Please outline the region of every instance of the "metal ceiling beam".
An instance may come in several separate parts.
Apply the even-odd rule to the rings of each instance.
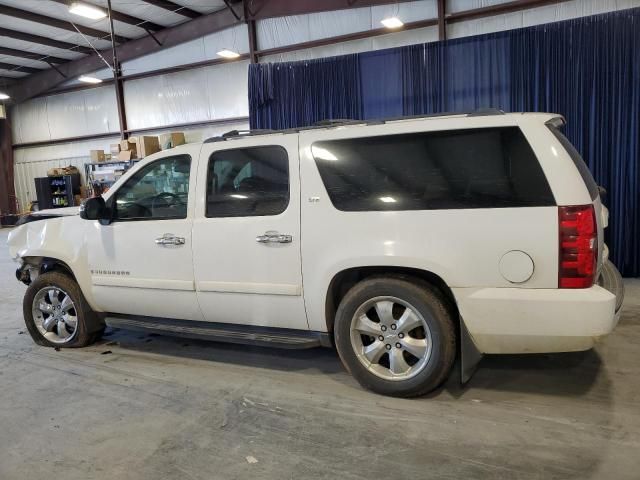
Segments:
[[[276,1],[270,0],[251,0],[248,4],[248,18],[253,20],[276,17],[313,13],[336,10],[359,8],[378,5],[395,4],[413,0],[303,0],[280,0]]]
[[[125,106],[123,88],[123,84],[121,78],[121,65],[117,56],[117,49],[115,41],[113,40],[115,29],[114,31],[113,18],[113,11],[111,3],[111,0],[107,0],[107,10],[110,29],[110,33],[112,34],[112,70],[115,88],[117,109],[119,121],[120,135],[121,141],[129,137],[125,132],[127,128],[127,124]]]
[[[14,163],[13,150],[11,145],[12,139],[11,126],[8,119],[0,119],[0,215],[16,213],[16,202],[14,182]]]
[[[112,18],[120,22],[133,26],[137,26],[146,30],[158,31],[164,28],[161,25],[123,13],[118,11],[112,10]],[[103,11],[107,16],[107,10],[100,6],[86,0],[82,0],[82,3],[93,6],[97,9]],[[65,5],[69,4],[71,0],[51,0],[51,1]]]
[[[236,13],[231,1],[229,0],[223,0],[225,4],[226,8],[228,8],[236,18],[236,19],[240,21],[241,19],[240,14]]]
[[[57,57],[33,52],[29,52],[5,47],[0,47],[0,54],[37,61],[42,61],[48,63],[62,64],[70,60]]]
[[[48,26],[70,31],[76,33],[76,29],[71,22],[19,9],[5,5],[0,5],[0,14],[22,19]],[[111,38],[108,33],[103,31],[76,24],[78,31],[85,35],[96,38],[105,39]],[[126,37],[115,35],[116,42],[121,43],[128,41]]]
[[[446,0],[437,0],[438,29],[439,35],[439,40],[441,41],[446,40],[446,23],[445,19],[446,13]]]
[[[44,70],[35,68],[18,65],[8,63],[0,62],[0,69],[8,70],[13,71],[25,73],[36,73],[41,72]]]
[[[167,10],[186,17],[193,19],[200,17],[202,14],[196,11],[175,3],[171,1],[167,0],[142,0],[151,5]]]
[[[260,57],[284,53],[335,44],[350,41],[384,35],[391,33],[386,27],[350,33],[338,36],[325,38],[267,49],[259,50],[254,53]],[[435,18],[406,23],[401,27],[393,30],[397,32],[420,28],[424,28],[438,25],[438,20]]]
[[[175,46],[239,24],[235,17],[228,10],[224,9],[172,27],[166,28],[156,33],[155,37],[163,44],[159,46],[154,39],[148,36],[133,40],[117,47],[117,57],[122,62],[154,53],[163,49]],[[18,103],[50,90],[65,80],[55,70],[49,69],[23,79],[19,84],[10,89],[12,100]],[[61,65],[58,69],[69,78],[75,78],[81,75],[104,68],[104,63],[96,53]],[[107,62],[112,62],[111,48],[100,52]]]
[[[514,0],[514,1],[458,12],[453,13],[446,15],[446,23],[454,23],[474,19],[521,11],[527,9],[548,5],[563,3],[570,0]]]
[[[162,75],[187,71],[195,69],[247,60],[250,60],[250,54],[241,54],[239,57],[232,59],[217,58],[170,67],[163,68],[137,73],[119,76],[119,79],[124,82]],[[85,84],[75,85],[50,91],[39,95],[37,97],[71,92],[91,89],[114,84],[114,78],[109,78],[104,80],[99,84]]]
[[[72,43],[56,40],[41,36],[17,31],[1,27],[0,28],[0,37],[4,36],[10,38],[24,41],[37,44],[44,45],[65,50],[71,50],[79,53],[88,54],[94,53],[91,48],[77,45]]]
[[[178,130],[216,125],[223,125],[244,122],[248,122],[249,117],[243,116],[241,117],[232,117],[221,119],[181,123],[177,123],[168,125],[161,125],[136,129],[130,129],[126,130],[126,134],[143,134],[147,132],[165,131],[173,129]],[[22,143],[17,144],[13,144],[13,148],[27,148],[41,146],[48,146],[73,142],[117,137],[120,134],[117,132],[103,133],[61,138],[56,139]],[[0,187],[0,196],[3,190]]]
[[[258,48],[257,36],[256,21],[254,20],[248,19],[248,0],[241,0],[243,12],[242,15],[245,20],[247,27],[248,36],[249,52],[249,59],[252,64],[258,63],[259,60],[256,52]]]

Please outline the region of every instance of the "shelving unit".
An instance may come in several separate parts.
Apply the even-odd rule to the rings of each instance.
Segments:
[[[35,178],[35,182],[38,205],[39,209],[47,209],[67,207],[76,205],[73,196],[80,193],[80,175],[76,173],[70,175],[41,177]]]
[[[88,193],[91,196],[98,195],[104,192],[114,184],[126,170],[127,170],[138,160],[131,160],[129,161],[120,161],[93,163],[89,163],[85,164],[85,177],[87,181]]]

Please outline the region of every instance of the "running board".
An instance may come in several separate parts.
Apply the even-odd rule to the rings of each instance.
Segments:
[[[106,314],[105,323],[111,327],[157,334],[223,342],[294,349],[303,349],[323,346],[328,347],[332,346],[331,339],[329,333],[280,328],[248,326],[243,325],[180,320],[141,316],[134,316],[115,314]]]

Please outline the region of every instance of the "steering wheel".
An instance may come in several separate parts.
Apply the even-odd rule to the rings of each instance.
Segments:
[[[176,206],[182,203],[178,196],[170,192],[162,192],[157,195],[153,197],[152,201],[151,206],[152,211],[159,207],[164,207],[168,208],[172,206]],[[164,205],[158,205],[155,203],[161,199]]]

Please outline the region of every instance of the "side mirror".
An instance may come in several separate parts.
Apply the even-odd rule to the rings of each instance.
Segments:
[[[110,213],[102,196],[96,196],[98,197],[93,197],[86,200],[81,204],[79,212],[82,219],[89,220],[98,220],[102,222],[110,220]]]

